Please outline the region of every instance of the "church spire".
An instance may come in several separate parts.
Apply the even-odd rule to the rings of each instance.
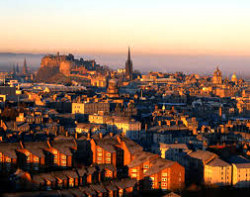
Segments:
[[[130,51],[130,47],[128,47],[128,55],[127,60],[125,66],[126,74],[126,78],[130,80],[131,80],[133,76],[132,77],[133,73],[133,67],[131,57]]]
[[[131,58],[130,51],[130,47],[128,47],[128,60],[132,59]]]
[[[22,72],[22,74],[27,74],[28,73],[27,66],[26,58],[25,57],[24,62]]]

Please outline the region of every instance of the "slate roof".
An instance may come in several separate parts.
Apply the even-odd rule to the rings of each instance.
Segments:
[[[86,194],[89,195],[96,195],[97,194],[92,188],[88,187],[80,187],[80,190]]]
[[[49,148],[47,142],[26,142],[24,143],[23,144],[25,149],[26,149],[34,155],[39,156],[37,157],[41,157],[40,158],[45,156],[44,154],[44,150],[47,148]]]
[[[163,170],[170,167],[174,164],[178,162],[176,162],[172,161],[163,159],[161,158],[156,158],[158,159],[154,160],[151,162],[152,166],[152,167],[149,168],[147,172],[145,172],[145,176],[149,176],[153,174],[155,174],[161,171],[162,170]]]
[[[121,139],[121,143],[125,143],[128,149],[131,154],[135,154],[136,152],[144,150],[143,149],[143,148],[132,140],[119,134],[118,134],[114,136],[107,135],[102,138],[98,137],[98,135],[96,135],[92,136],[92,138],[98,146],[99,146],[111,153],[116,152],[116,147],[118,147],[121,145],[118,140],[119,137]]]
[[[75,147],[76,147],[76,143],[75,143],[74,139],[71,139],[67,140],[55,140],[51,142],[53,148],[54,148],[58,150],[59,150],[59,152],[64,154],[68,156],[71,156],[72,154],[71,149]]]
[[[165,148],[180,149],[188,149],[187,145],[185,144],[178,143],[174,144],[168,144],[160,143],[160,146]]]
[[[238,163],[240,164],[236,164],[234,165],[238,168],[250,168],[250,163]]]
[[[99,164],[96,166],[98,166],[100,170],[107,169],[113,172],[117,169],[116,168],[114,165],[110,164]]]
[[[144,163],[153,158],[156,158],[158,155],[148,152],[147,152],[141,151],[143,152],[140,152],[135,155],[135,159],[128,164],[128,167],[131,168],[132,168]]]
[[[68,171],[63,171],[64,175],[65,175],[70,178],[75,178],[73,179],[78,178],[78,175],[76,171],[72,170],[66,170]]]
[[[115,185],[119,188],[121,189],[125,189],[130,187],[134,187],[137,182],[137,181],[136,179],[126,178],[125,179],[115,180],[112,181],[114,185]]]
[[[1,152],[5,155],[11,158],[16,159],[17,159],[16,151],[17,149],[21,149],[21,147],[20,143],[0,143],[0,152]]]
[[[97,185],[90,185],[91,188],[96,191],[100,193],[104,193],[108,191],[104,188],[104,186],[100,184]]]
[[[194,152],[191,152],[189,155],[190,157],[198,159],[204,161],[202,162],[206,162],[212,159],[213,158],[217,157],[218,156],[214,153],[207,151],[198,150]]]
[[[80,168],[77,168],[77,172],[80,177],[84,176],[85,173],[86,175],[87,171],[84,167]]]
[[[215,167],[223,167],[232,166],[230,164],[218,158],[216,158],[214,159],[208,163],[207,164],[207,165]]]

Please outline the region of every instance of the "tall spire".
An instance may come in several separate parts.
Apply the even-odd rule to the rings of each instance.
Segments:
[[[28,73],[27,66],[26,58],[25,57],[24,62],[22,72],[22,74],[27,74]]]
[[[132,59],[131,58],[130,53],[130,47],[128,47],[128,60]]]
[[[131,80],[133,76],[132,77],[133,73],[133,67],[131,59],[130,48],[129,46],[128,49],[128,55],[127,60],[125,66],[126,74],[126,78],[130,80]]]

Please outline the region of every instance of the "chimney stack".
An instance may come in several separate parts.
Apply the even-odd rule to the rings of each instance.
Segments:
[[[103,135],[102,133],[99,133],[99,138],[102,139]]]

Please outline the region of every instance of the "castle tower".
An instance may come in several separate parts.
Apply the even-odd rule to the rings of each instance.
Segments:
[[[212,82],[215,84],[222,84],[222,73],[219,69],[218,66],[213,75]]]
[[[22,74],[24,74],[24,75],[28,73],[27,64],[26,59],[25,57],[23,66],[22,70]]]
[[[125,65],[126,74],[126,78],[130,80],[132,79],[133,71],[133,65],[132,64],[130,52],[130,48],[128,48],[128,58]]]

